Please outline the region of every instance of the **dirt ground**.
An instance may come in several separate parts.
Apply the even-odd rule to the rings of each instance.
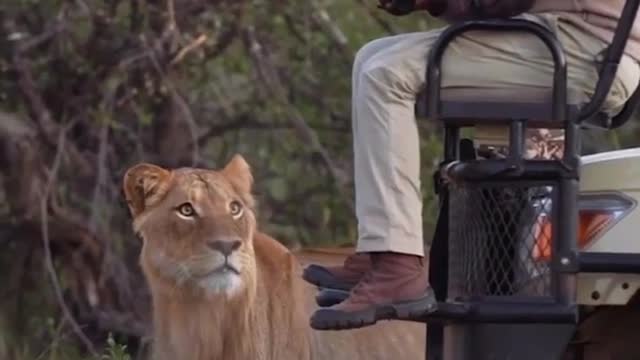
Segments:
[[[308,265],[308,264],[313,263],[324,265],[340,265],[348,255],[354,252],[356,248],[350,247],[342,247],[338,248],[308,248],[294,251],[294,253],[304,267]]]

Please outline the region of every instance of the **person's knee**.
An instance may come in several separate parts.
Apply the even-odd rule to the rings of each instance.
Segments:
[[[410,76],[406,74],[401,66],[397,66],[397,64],[384,58],[374,57],[364,64],[359,76],[360,92],[367,97],[376,94],[382,95],[399,100],[411,99],[415,97],[415,93]]]
[[[609,96],[611,98],[608,100],[621,108],[629,99],[633,93],[640,84],[640,66],[630,56],[625,56],[621,59],[616,78],[612,86]]]
[[[393,71],[393,66],[383,57],[373,57],[368,60],[362,67],[362,72],[363,78],[376,81],[385,79],[386,80],[392,75]]]
[[[383,37],[371,41],[362,46],[356,53],[354,60],[354,73],[362,69],[363,65],[367,62],[378,53],[385,49],[389,42],[392,42],[392,37]]]

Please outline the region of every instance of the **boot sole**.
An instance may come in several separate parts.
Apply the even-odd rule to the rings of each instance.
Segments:
[[[303,271],[302,278],[309,283],[314,285],[320,288],[327,288],[331,289],[347,291],[347,292],[351,290],[355,284],[351,284],[338,281],[336,279],[333,275],[325,270],[321,267],[316,265],[308,265]]]
[[[376,324],[380,320],[409,320],[432,313],[437,310],[437,303],[434,292],[430,289],[425,295],[419,299],[375,306],[361,311],[353,312],[347,312],[331,309],[321,309],[315,312],[311,319],[310,323],[311,327],[317,330],[339,330],[354,329]]]

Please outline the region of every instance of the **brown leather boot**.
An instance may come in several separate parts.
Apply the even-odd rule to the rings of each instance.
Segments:
[[[372,253],[373,267],[352,290],[348,298],[341,303],[328,308],[317,310],[311,318],[311,327],[318,330],[336,330],[357,328],[374,324],[379,320],[386,319],[409,319],[428,314],[436,310],[437,304],[434,293],[428,283],[427,273],[422,257],[388,252],[383,253]]]
[[[321,288],[350,291],[362,278],[371,268],[371,258],[369,254],[365,253],[356,253],[347,257],[342,266],[329,266],[325,267],[314,264],[310,265],[304,269],[303,278],[308,282]]]

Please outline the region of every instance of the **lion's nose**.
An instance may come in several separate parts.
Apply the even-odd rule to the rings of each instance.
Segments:
[[[238,249],[241,245],[241,241],[236,239],[225,239],[223,240],[217,240],[209,242],[209,247],[213,249],[222,253],[223,255],[228,256],[234,251]]]

